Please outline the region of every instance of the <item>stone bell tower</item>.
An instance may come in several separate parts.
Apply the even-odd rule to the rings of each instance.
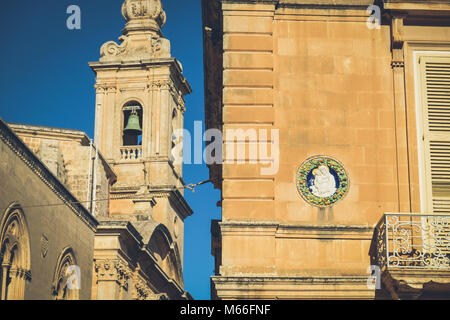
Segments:
[[[101,48],[99,62],[89,64],[97,76],[95,85],[96,95],[95,143],[116,173],[118,178],[117,182],[110,191],[110,203],[109,218],[134,221],[137,226],[149,223],[160,223],[167,227],[174,238],[183,239],[182,226],[184,219],[192,213],[183,196],[182,164],[174,165],[171,152],[175,145],[172,139],[174,130],[183,128],[185,105],[184,96],[192,91],[183,74],[181,64],[170,54],[170,41],[163,37],[161,30],[166,21],[166,15],[160,0],[126,0],[122,7],[122,14],[126,22],[119,44],[113,41],[105,43]]]

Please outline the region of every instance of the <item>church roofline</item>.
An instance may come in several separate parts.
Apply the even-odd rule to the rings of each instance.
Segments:
[[[69,141],[74,141],[80,143],[81,146],[90,146],[90,137],[84,132],[80,130],[59,128],[53,127],[12,123],[8,123],[9,127],[16,133],[19,135],[29,135],[32,137],[39,137],[56,140]],[[106,174],[109,179],[114,183],[117,181],[117,176],[114,171],[110,165],[99,151],[99,158],[105,168]],[[93,148],[96,148],[95,144]]]
[[[0,139],[44,182],[53,193],[58,197],[83,221],[92,229],[95,230],[98,225],[98,222],[70,191],[58,179],[48,168],[27,146],[18,136],[11,127],[0,118]]]
[[[85,132],[79,130],[54,127],[45,126],[39,125],[34,125],[14,123],[8,123],[9,127],[13,129],[16,132],[27,133],[31,133],[35,135],[46,135],[50,137],[58,138],[66,140],[74,140],[78,141],[83,145],[89,145],[89,138]]]

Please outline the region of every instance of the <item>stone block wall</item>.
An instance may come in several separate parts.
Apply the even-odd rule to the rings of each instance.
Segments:
[[[48,300],[55,299],[54,288],[58,259],[65,250],[70,248],[75,258],[75,263],[80,269],[80,288],[78,298],[87,300],[91,299],[92,275],[92,264],[94,252],[94,235],[97,222],[84,208],[77,205],[68,205],[67,203],[75,200],[64,186],[56,180],[32,152],[28,151],[25,145],[8,129],[4,123],[0,122],[0,178],[0,222],[13,204],[23,213],[29,242],[30,254],[30,277],[25,284],[24,299],[29,300]],[[37,140],[33,140],[32,148],[37,148]]]
[[[102,217],[107,217],[109,214],[109,195],[110,185],[115,182],[115,175],[100,153],[97,161],[95,161],[96,153],[95,145],[91,150],[89,139],[84,133],[79,131],[23,125],[12,125],[12,127],[24,142],[39,158],[49,169],[90,212],[93,205],[95,189],[95,209],[92,211],[95,216]],[[92,186],[96,183],[95,187]]]

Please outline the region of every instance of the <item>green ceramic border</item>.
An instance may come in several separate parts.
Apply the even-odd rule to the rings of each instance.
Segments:
[[[328,207],[332,206],[345,197],[349,190],[350,180],[348,175],[343,165],[337,160],[328,156],[315,156],[307,159],[297,170],[296,179],[297,190],[299,194],[305,201],[314,206],[321,207]],[[323,164],[335,170],[340,181],[340,185],[335,194],[325,198],[318,197],[312,194],[307,184],[307,176],[311,170]]]

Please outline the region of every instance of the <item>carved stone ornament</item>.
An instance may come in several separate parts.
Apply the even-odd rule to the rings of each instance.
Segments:
[[[138,300],[154,300],[154,295],[152,291],[149,287],[146,282],[140,279],[137,279],[135,282],[136,298]]]
[[[117,91],[117,86],[114,84],[102,83],[98,83],[95,86],[96,91],[97,89],[97,93],[113,93]]]
[[[119,44],[113,41],[107,42],[101,47],[100,54],[100,62],[109,62],[136,61],[145,59],[164,58],[170,58],[170,41],[162,37],[161,29],[166,21],[166,15],[164,11],[160,0],[127,0],[123,3],[122,10],[122,14],[127,22],[123,34],[119,39]]]
[[[342,164],[338,161],[330,157],[322,156],[316,156],[306,160],[299,168],[296,175],[297,189],[300,195],[305,201],[314,206],[321,207],[327,207],[332,206],[346,195],[349,189],[349,180],[348,175]]]
[[[119,46],[115,41],[110,41],[106,43],[101,47],[100,52],[101,57],[110,56],[118,56],[124,53],[126,50],[128,44],[128,40],[126,37],[122,36],[118,39],[121,43]]]
[[[49,246],[49,241],[47,237],[43,234],[42,233],[40,241],[41,253],[41,257],[44,258],[45,258],[48,252]]]
[[[109,41],[102,46],[100,50],[100,62],[110,62],[133,61],[148,59],[165,58],[170,58],[170,41],[164,38],[159,38],[154,36],[148,37],[148,41],[133,41],[132,37],[122,36],[119,39],[121,43],[120,45],[113,41]]]
[[[147,19],[152,20],[156,22],[159,28],[163,27],[166,22],[166,14],[162,6],[161,0],[126,0],[122,6],[122,14],[125,20],[128,22],[135,19]]]
[[[123,288],[127,289],[128,285],[128,281],[131,277],[132,273],[131,269],[127,266],[120,260],[111,260],[108,259],[104,260],[95,260],[95,268],[97,275],[99,281],[117,281]]]

